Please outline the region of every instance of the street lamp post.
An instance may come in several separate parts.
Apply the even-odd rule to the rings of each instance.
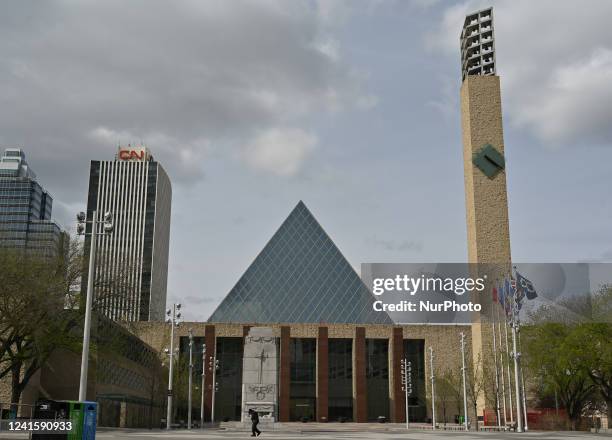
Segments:
[[[412,392],[411,373],[411,362],[408,362],[406,358],[401,360],[401,367],[403,390],[405,394],[405,409],[406,429],[409,429],[409,396]]]
[[[432,404],[432,429],[434,430],[436,429],[436,425],[435,402],[435,378],[433,366],[433,348],[431,347],[429,348],[430,354],[430,363],[431,377],[430,375],[431,382]]]
[[[102,222],[99,222],[97,218],[97,211],[93,211],[91,221],[86,221],[86,215],[83,211],[77,214],[77,235],[91,236],[87,287],[83,336],[82,356],[79,389],[79,401],[86,401],[87,385],[89,354],[92,308],[95,270],[95,264],[97,236],[109,234],[113,231],[113,221],[111,212],[106,212]],[[91,222],[91,232],[86,234],[86,224]],[[98,223],[102,223],[103,227],[102,233],[98,231]]]
[[[464,422],[465,430],[468,431],[468,424],[467,401],[466,375],[465,356],[465,336],[464,332],[461,332],[461,343],[462,365],[462,369],[463,391],[464,417]]]
[[[190,328],[188,332],[189,334],[189,367],[188,390],[188,429],[191,429],[192,425],[192,388],[193,366],[193,330]]]
[[[211,408],[211,423],[213,423],[215,418],[215,401],[216,393],[218,390],[218,384],[216,381],[216,371],[219,366],[219,362],[216,358],[216,353],[213,358],[211,356],[210,365],[212,372],[212,388],[211,393],[212,391]]]
[[[521,405],[519,376],[520,374],[519,370],[520,366],[520,354],[517,348],[517,335],[519,324],[518,320],[518,316],[514,316],[511,323],[512,333],[513,351],[512,355],[514,363],[515,387],[516,403],[517,425],[517,432],[523,432],[523,421]]]
[[[167,418],[166,417],[167,425],[167,430],[171,429],[172,417],[173,389],[173,378],[174,356],[174,331],[175,327],[178,327],[178,321],[181,316],[180,310],[182,305],[180,304],[173,304],[172,309],[168,309],[167,312],[168,317],[167,322],[171,324],[170,344],[170,348],[167,352],[169,355],[169,368],[168,391]]]
[[[202,344],[202,367],[201,382],[202,380],[201,387],[201,396],[200,419],[200,428],[204,428],[204,416],[205,394],[205,385],[206,367],[207,369],[206,360],[206,344]]]

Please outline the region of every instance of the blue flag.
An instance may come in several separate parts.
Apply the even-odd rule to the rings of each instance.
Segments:
[[[506,313],[509,317],[510,316],[512,312],[513,300],[513,292],[510,285],[508,278],[504,278],[504,293],[506,301],[505,307]]]
[[[517,290],[529,300],[533,300],[538,296],[532,282],[520,274],[521,273],[516,272],[516,286]]]
[[[497,287],[499,299],[499,302],[505,310],[505,296],[503,287],[501,283],[498,283],[498,287]]]

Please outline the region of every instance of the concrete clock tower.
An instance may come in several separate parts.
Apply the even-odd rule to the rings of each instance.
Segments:
[[[466,16],[461,35],[462,83],[460,94],[464,165],[468,250],[468,261],[475,264],[473,270],[478,271],[480,276],[486,275],[489,283],[482,297],[483,312],[474,316],[472,328],[472,357],[475,365],[492,358],[493,337],[491,320],[494,313],[491,291],[495,281],[510,273],[511,261],[506,180],[500,87],[500,79],[496,74],[492,8],[488,8]],[[480,415],[485,406],[491,408],[491,402],[486,402],[482,396],[477,409]]]

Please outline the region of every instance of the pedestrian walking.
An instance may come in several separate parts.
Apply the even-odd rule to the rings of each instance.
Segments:
[[[258,436],[262,433],[261,432],[257,427],[257,426],[259,422],[259,417],[257,412],[252,409],[249,409],[249,413],[252,423],[252,437]]]

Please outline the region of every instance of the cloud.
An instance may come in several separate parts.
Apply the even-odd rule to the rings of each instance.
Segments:
[[[612,35],[609,31],[609,18],[612,14],[612,2],[601,0],[589,1],[588,8],[573,2],[515,0],[511,2],[470,0],[445,9],[438,26],[425,37],[429,50],[445,53],[459,66],[459,36],[462,23],[466,14],[493,4],[494,8],[497,65],[502,84],[504,111],[508,119],[516,128],[528,130],[547,146],[577,143],[612,143],[612,105],[612,42]]]
[[[419,253],[423,251],[423,244],[421,241],[405,240],[390,240],[382,239],[374,237],[370,237],[366,240],[368,244],[393,252],[400,252],[413,251]]]
[[[296,174],[300,169],[303,163],[311,153],[317,143],[316,136],[303,130],[294,128],[274,128],[261,133],[246,147],[242,154],[245,161],[253,168],[258,170],[272,173],[281,176],[291,176]]]
[[[232,159],[243,145],[256,143],[259,134],[280,127],[298,127],[314,115],[365,107],[375,101],[364,89],[363,77],[346,63],[334,34],[341,8],[328,6],[326,12],[308,0],[245,0],[237,2],[184,0],[170,3],[159,0],[72,2],[56,0],[39,5],[29,2],[16,2],[6,6],[0,18],[0,144],[23,145],[43,183],[67,203],[86,199],[83,187],[74,183],[87,181],[88,164],[91,159],[112,159],[117,143],[144,142],[168,170],[174,183],[189,185],[204,176],[206,159],[211,152]],[[270,168],[288,174],[298,167],[305,148],[298,145],[287,165]]]

